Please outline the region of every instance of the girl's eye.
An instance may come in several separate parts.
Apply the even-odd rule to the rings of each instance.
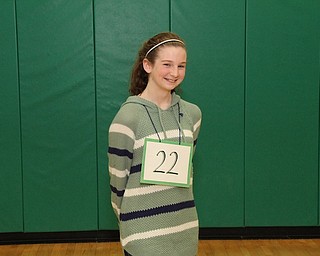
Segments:
[[[163,65],[167,67],[168,67],[172,66],[168,63],[164,63]]]
[[[178,66],[180,69],[184,69],[185,67],[185,65],[180,65]]]

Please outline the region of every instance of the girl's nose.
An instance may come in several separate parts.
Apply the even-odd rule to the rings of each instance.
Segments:
[[[174,66],[172,66],[171,73],[172,76],[177,77],[179,76],[179,71],[178,67]]]

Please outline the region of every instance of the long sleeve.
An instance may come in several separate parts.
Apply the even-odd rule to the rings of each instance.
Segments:
[[[197,119],[196,118],[195,123],[193,127],[194,139],[194,152],[197,144],[197,143],[200,130],[201,125],[202,117],[200,109],[199,108]]]
[[[117,122],[116,118],[109,128],[109,146],[108,150],[109,166],[110,185],[111,191],[111,200],[112,206],[117,217],[119,221],[119,218],[122,200],[125,190],[130,170],[133,156],[134,134],[130,128],[123,124]]]

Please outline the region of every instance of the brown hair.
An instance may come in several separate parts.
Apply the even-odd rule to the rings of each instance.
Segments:
[[[148,73],[144,70],[143,65],[143,61],[146,57],[152,64],[154,64],[159,49],[165,45],[170,45],[184,47],[182,48],[186,49],[185,44],[177,41],[166,42],[166,43],[159,46],[150,51],[147,56],[145,55],[151,48],[160,43],[166,40],[172,39],[176,39],[184,42],[178,35],[171,32],[163,32],[154,36],[145,42],[144,42],[142,46],[139,50],[138,55],[132,69],[130,85],[129,90],[130,95],[138,95],[143,92],[147,85],[148,81]]]

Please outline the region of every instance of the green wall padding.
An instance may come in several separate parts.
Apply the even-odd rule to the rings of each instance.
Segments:
[[[0,26],[0,44],[1,48],[0,53],[0,128],[0,202],[0,232],[18,232],[23,230],[22,191],[21,153],[19,101],[18,72],[18,67],[16,34],[15,11],[14,1],[1,1],[0,15],[1,19]]]
[[[162,0],[123,1],[115,0],[110,1],[96,0],[95,5],[96,65],[97,95],[97,107],[99,162],[99,211],[100,229],[117,229],[117,224],[115,216],[111,208],[110,195],[106,154],[107,150],[107,139],[109,126],[113,118],[120,106],[126,99],[128,95],[129,80],[131,68],[143,41],[160,32],[169,30],[169,0],[164,1]]]
[[[0,42],[0,144],[0,232],[37,232],[107,230],[117,229],[117,223],[111,207],[107,163],[108,128],[115,114],[128,95],[128,86],[131,68],[142,41],[162,31],[171,30],[181,35],[187,42],[188,54],[187,74],[182,87],[182,98],[200,105],[203,113],[203,122],[194,162],[195,170],[194,189],[201,227],[286,226],[320,226],[319,153],[320,2],[299,0],[292,1],[216,0],[193,1],[189,0],[156,0],[152,1],[96,0],[67,1],[61,0],[4,0],[1,5]]]
[[[186,78],[182,87],[183,97],[199,105],[203,114],[202,126],[195,156],[195,167],[194,189],[201,227],[220,227],[243,226],[244,202],[244,165],[243,161],[244,147],[244,67],[245,1],[234,0],[230,1],[208,1],[198,2],[189,0],[187,1],[172,1],[172,29],[186,39],[188,51],[188,61]]]
[[[66,1],[62,0],[48,1],[30,1],[18,0],[17,6],[19,45],[22,128],[24,188],[24,219],[26,232],[49,231],[95,230],[98,228],[97,211],[97,175],[96,152],[96,124],[93,39],[93,18],[92,1]]]
[[[280,1],[253,1],[249,0],[248,3],[246,99],[246,130],[245,137],[246,141],[245,164],[246,168],[245,189],[245,226],[305,226],[318,225],[318,169],[319,87],[319,19],[320,1],[294,1],[285,3]]]

